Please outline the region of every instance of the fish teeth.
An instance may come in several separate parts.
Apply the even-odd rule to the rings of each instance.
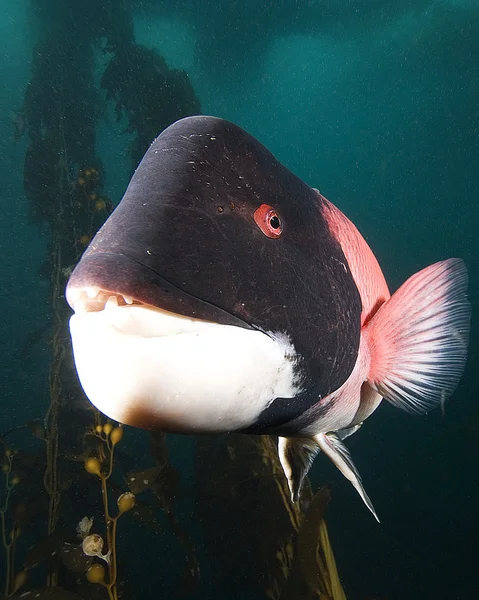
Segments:
[[[133,304],[133,297],[128,296],[124,295],[123,294],[123,298],[126,304],[130,305]]]
[[[105,304],[105,310],[110,310],[116,308],[118,308],[118,301],[116,296],[110,296]]]
[[[89,287],[85,290],[89,299],[95,299],[98,294],[100,290],[100,288],[98,287]]]

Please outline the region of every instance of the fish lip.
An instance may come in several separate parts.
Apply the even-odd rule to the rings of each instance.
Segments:
[[[255,327],[225,310],[185,291],[170,282],[147,266],[125,254],[96,252],[88,254],[88,250],[75,268],[66,286],[65,298],[72,309],[85,308],[88,289],[98,290],[96,306],[90,305],[89,310],[102,310],[107,299],[111,296],[116,296],[124,304],[145,305],[187,317],[249,329],[256,329]]]

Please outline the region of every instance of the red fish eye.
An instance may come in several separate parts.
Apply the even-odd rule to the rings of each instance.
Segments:
[[[254,218],[255,222],[264,235],[270,238],[279,238],[282,233],[282,224],[281,219],[277,211],[267,204],[263,204],[254,212]]]

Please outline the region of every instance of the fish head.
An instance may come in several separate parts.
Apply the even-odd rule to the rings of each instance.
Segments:
[[[346,380],[353,368],[359,344],[361,301],[340,245],[331,233],[319,207],[321,197],[274,158],[268,150],[244,130],[222,119],[200,116],[180,120],[161,133],[148,150],[134,174],[121,202],[94,238],[69,279],[65,296],[74,312],[70,325],[76,367],[85,393],[100,410],[117,421],[145,428],[186,433],[237,431],[266,432],[293,419]]]

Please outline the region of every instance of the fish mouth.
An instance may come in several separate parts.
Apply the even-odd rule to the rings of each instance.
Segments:
[[[71,317],[81,323],[83,327],[87,327],[86,323],[94,323],[96,328],[108,327],[116,331],[118,335],[133,336],[144,338],[156,338],[198,332],[208,327],[222,325],[215,322],[190,317],[153,306],[139,301],[130,296],[99,289],[98,287],[91,286],[81,289],[73,289],[70,293],[75,314]]]
[[[100,312],[109,308],[125,306],[147,306],[146,304],[135,299],[131,296],[117,292],[103,290],[97,286],[91,285],[80,288],[70,287],[68,291],[68,302],[71,307],[76,313],[83,312]]]

